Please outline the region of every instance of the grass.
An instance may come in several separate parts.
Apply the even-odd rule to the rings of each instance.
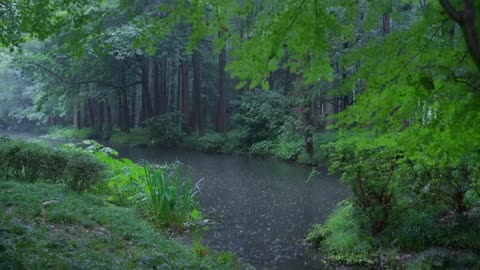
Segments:
[[[0,200],[0,269],[113,269],[232,269],[236,263],[232,260],[225,260],[224,255],[200,256],[190,249],[166,238],[154,226],[138,217],[134,209],[115,206],[107,202],[104,198],[85,193],[75,193],[62,186],[42,183],[28,184],[13,182],[0,182],[1,195]]]
[[[53,139],[91,139],[94,135],[95,130],[91,128],[77,129],[73,127],[53,127],[45,137]]]
[[[171,227],[182,228],[195,206],[195,202],[194,198],[195,192],[195,188],[191,181],[182,177],[181,172],[181,167],[177,164],[173,164],[168,168],[163,168],[152,165],[145,167],[145,187],[148,200],[153,217],[157,223]]]
[[[112,135],[110,139],[110,142],[117,144],[121,144],[128,145],[136,147],[145,146],[151,144],[150,136],[148,131],[149,130],[140,128],[136,128],[131,130],[129,134],[120,131],[116,129],[114,129]]]

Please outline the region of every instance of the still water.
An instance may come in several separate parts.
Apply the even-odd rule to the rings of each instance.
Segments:
[[[306,182],[311,169],[283,161],[259,159],[249,157],[218,154],[210,154],[177,150],[131,148],[113,145],[121,155],[136,161],[144,161],[161,164],[179,161],[189,168],[195,180],[203,179],[200,185],[200,191],[197,195],[204,217],[208,219],[209,230],[204,234],[205,243],[210,249],[234,252],[241,258],[241,262],[250,264],[258,269],[323,269],[327,267],[322,264],[321,254],[305,244],[303,240],[312,224],[322,222],[332,213],[339,202],[349,196],[349,192],[336,176],[329,176],[326,171],[320,172],[310,184]],[[32,138],[36,136],[16,134],[16,137]]]

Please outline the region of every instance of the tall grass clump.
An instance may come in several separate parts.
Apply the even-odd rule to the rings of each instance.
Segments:
[[[183,177],[180,164],[176,163],[169,166],[157,166],[149,165],[145,166],[145,173],[144,177],[145,189],[145,194],[153,217],[161,226],[182,228],[184,223],[188,221],[191,212],[195,207],[195,202],[194,197],[196,193],[196,187],[191,180]]]

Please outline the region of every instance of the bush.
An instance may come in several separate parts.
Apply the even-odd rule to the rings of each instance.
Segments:
[[[336,144],[336,152],[329,170],[342,173],[341,180],[348,184],[353,193],[353,200],[355,208],[369,219],[371,233],[376,234],[383,231],[391,222],[391,216],[400,193],[400,188],[397,187],[397,179],[399,176],[396,170],[402,153],[393,147],[381,146],[359,146],[355,143],[344,142]],[[402,174],[402,178],[408,176]]]
[[[107,167],[91,154],[84,152],[80,152],[74,149],[60,149],[50,146],[37,143],[6,139],[0,141],[0,159],[2,162],[0,165],[0,173],[4,179],[14,179],[20,181],[26,181],[30,182],[39,181],[53,182],[55,183],[62,182],[66,184],[74,190],[81,191],[86,189],[103,178]]]
[[[285,96],[275,91],[264,91],[260,92],[249,92],[242,95],[240,99],[240,103],[236,110],[237,111],[234,117],[234,124],[236,128],[245,131],[240,139],[240,143],[248,147],[257,142],[268,140],[275,140],[280,133],[284,125],[291,120],[292,114],[291,108],[293,104],[292,100]]]
[[[241,129],[234,129],[229,131],[228,131],[225,136],[225,140],[221,150],[221,152],[228,153],[242,153],[246,152],[246,146],[242,144],[242,138],[246,138],[246,131]]]
[[[265,140],[253,144],[249,149],[249,153],[256,156],[268,157],[272,155],[273,154],[273,150],[275,147],[275,143],[269,140]]]
[[[176,116],[171,114],[162,114],[164,115],[157,116],[146,121],[146,125],[149,131],[152,142],[159,145],[170,147],[178,145],[182,140],[183,134],[181,130],[179,125],[177,125]]]
[[[75,191],[82,191],[99,182],[105,177],[105,172],[107,169],[106,165],[102,163],[92,155],[82,152],[75,152],[77,153],[72,153],[65,169],[65,181],[68,187]]]
[[[212,132],[207,132],[204,136],[200,137],[198,137],[199,150],[207,152],[220,152],[225,142],[225,137],[223,134]]]

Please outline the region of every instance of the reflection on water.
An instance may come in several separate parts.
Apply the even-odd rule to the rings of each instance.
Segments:
[[[143,160],[153,163],[169,163],[177,160],[191,167],[192,173],[196,179],[204,179],[201,185],[201,191],[198,196],[204,216],[212,221],[204,237],[209,248],[234,252],[245,261],[260,269],[322,269],[321,256],[317,251],[311,250],[301,242],[313,223],[323,222],[328,215],[333,211],[338,203],[349,195],[347,188],[339,182],[337,177],[329,176],[323,171],[310,184],[305,183],[311,169],[281,161],[258,159],[237,156],[168,150],[130,148],[122,146],[114,146],[121,155],[136,161]],[[17,137],[32,138],[29,134],[17,135]]]

